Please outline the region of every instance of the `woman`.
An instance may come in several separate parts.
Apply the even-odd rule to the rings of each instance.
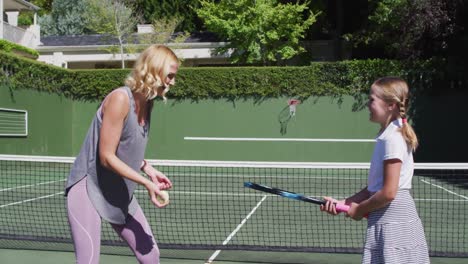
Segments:
[[[159,250],[149,225],[133,193],[139,183],[147,189],[151,202],[158,207],[165,207],[165,203],[158,201],[157,196],[162,196],[161,190],[173,187],[171,181],[162,173],[146,163],[144,156],[150,129],[150,115],[153,105],[153,99],[157,96],[164,97],[170,86],[175,84],[175,77],[180,63],[171,49],[160,45],[152,45],[139,56],[130,75],[126,80],[126,86],[113,90],[102,102],[93,120],[79,154],[75,161],[68,178],[66,188],[68,217],[75,248],[76,263],[99,263],[100,245],[101,219],[108,221],[114,229],[127,243],[134,253],[140,263],[159,263]],[[151,180],[141,175],[140,171],[144,172]]]

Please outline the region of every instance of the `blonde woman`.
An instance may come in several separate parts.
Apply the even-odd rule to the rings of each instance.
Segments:
[[[406,113],[409,99],[408,84],[403,80],[396,77],[384,77],[375,81],[371,87],[368,104],[370,115],[370,121],[380,124],[380,130],[376,139],[376,143],[372,157],[368,179],[368,186],[359,192],[340,202],[326,196],[327,205],[321,206],[321,210],[336,215],[335,203],[344,203],[350,206],[347,216],[355,220],[360,220],[368,214],[367,232],[362,263],[429,263],[428,249],[422,223],[416,210],[415,204],[410,192],[414,168],[413,153],[418,144],[417,136],[408,122]]]
[[[159,263],[159,250],[147,220],[133,193],[139,183],[147,189],[151,202],[158,207],[165,207],[165,203],[159,201],[156,197],[162,196],[161,191],[172,187],[171,181],[163,174],[148,164],[144,159],[144,155],[150,129],[150,119],[154,97],[159,96],[164,97],[170,86],[175,84],[175,77],[180,63],[173,51],[164,46],[154,45],[146,49],[138,58],[131,73],[125,82],[126,86],[115,89],[105,97],[96,113],[80,151],[70,172],[66,185],[68,219],[75,248],[76,263],[99,263],[101,228],[102,219],[109,222],[117,233],[126,241],[140,263]],[[141,175],[140,171],[145,173],[149,179]]]

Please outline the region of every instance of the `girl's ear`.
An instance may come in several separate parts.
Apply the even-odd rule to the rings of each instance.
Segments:
[[[393,111],[396,107],[396,103],[389,103],[388,105],[388,109],[389,111]]]

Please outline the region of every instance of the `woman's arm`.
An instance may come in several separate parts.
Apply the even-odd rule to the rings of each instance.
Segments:
[[[141,170],[147,175],[148,175],[153,182],[156,183],[161,190],[164,190],[172,188],[172,183],[168,177],[163,173],[158,170],[146,162],[146,160],[142,160]]]
[[[99,146],[99,156],[102,166],[118,174],[123,177],[133,181],[144,186],[148,191],[152,201],[158,208],[164,205],[156,200],[156,195],[159,195],[159,188],[151,181],[130,167],[121,160],[116,155],[117,148],[119,143],[125,120],[129,111],[129,98],[125,93],[119,92],[112,92],[104,102],[102,110],[103,115],[102,126],[100,131]]]

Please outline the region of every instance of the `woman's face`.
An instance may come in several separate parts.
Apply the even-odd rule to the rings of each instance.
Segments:
[[[170,63],[168,67],[168,73],[164,80],[165,87],[159,87],[157,92],[159,93],[157,94],[163,96],[165,89],[167,93],[167,91],[170,87],[171,86],[175,84],[175,79],[179,66],[179,64],[177,63]]]
[[[165,80],[164,81],[167,86],[171,86],[175,84],[175,79],[178,69],[179,66],[178,63],[171,63],[169,66],[168,75],[167,75]]]

